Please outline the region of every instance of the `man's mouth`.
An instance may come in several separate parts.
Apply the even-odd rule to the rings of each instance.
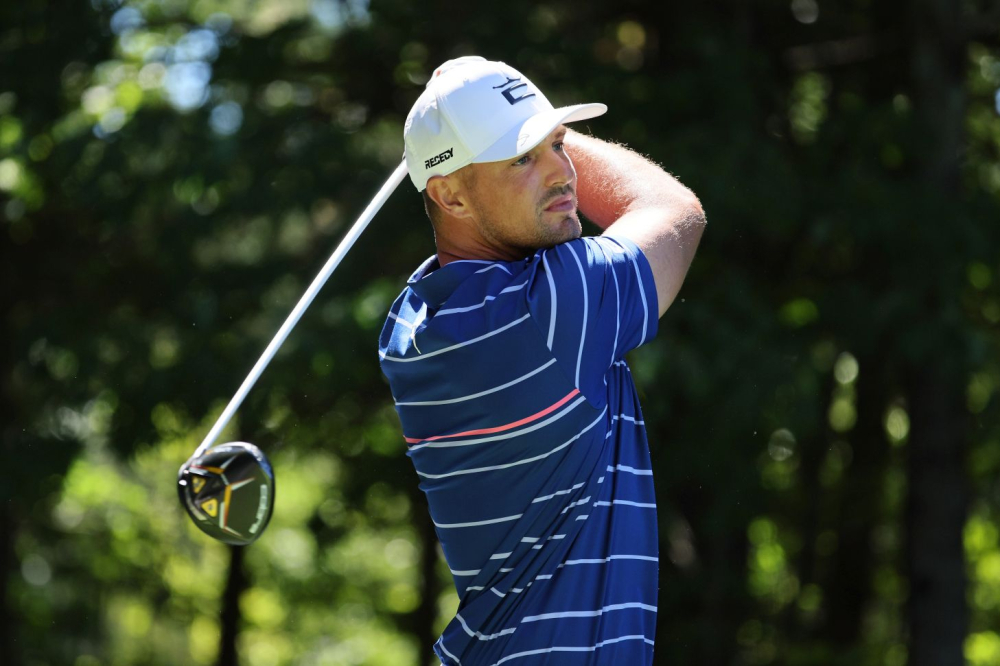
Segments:
[[[555,200],[545,208],[545,212],[567,212],[576,209],[572,195],[566,195]]]

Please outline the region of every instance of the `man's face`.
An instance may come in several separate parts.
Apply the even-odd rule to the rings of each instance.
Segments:
[[[521,256],[529,256],[541,248],[547,248],[580,237],[582,229],[577,210],[575,169],[563,145],[566,129],[561,125],[533,149],[516,158],[504,161],[469,165],[463,169],[462,178],[479,233],[490,244]]]

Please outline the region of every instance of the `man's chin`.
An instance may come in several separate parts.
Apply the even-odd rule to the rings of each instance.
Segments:
[[[582,236],[582,226],[576,212],[565,213],[561,219],[544,221],[540,219],[538,223],[540,228],[537,243],[527,254],[529,255],[540,249],[549,249],[557,245],[574,240]]]
[[[569,235],[563,242],[574,240],[582,236],[582,225],[575,211],[571,214],[567,215],[561,223],[565,226],[566,230]]]

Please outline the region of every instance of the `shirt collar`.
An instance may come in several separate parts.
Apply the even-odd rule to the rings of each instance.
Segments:
[[[457,287],[471,275],[483,268],[486,262],[461,260],[451,262],[444,266],[440,266],[437,256],[433,255],[420,265],[407,281],[408,286],[428,305],[433,308],[438,308],[452,295]]]

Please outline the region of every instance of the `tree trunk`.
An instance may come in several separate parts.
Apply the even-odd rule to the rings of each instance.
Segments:
[[[889,448],[882,421],[888,398],[881,369],[881,354],[859,358],[860,372],[857,381],[857,421],[850,439],[853,456],[842,483],[839,513],[838,541],[831,578],[826,587],[829,595],[826,633],[838,647],[849,648],[859,644],[865,607],[870,601],[873,574],[872,531],[882,504]]]
[[[22,662],[20,658],[21,650],[15,645],[17,620],[16,613],[13,607],[13,601],[9,597],[8,579],[16,573],[17,562],[13,547],[15,534],[14,527],[14,520],[11,514],[9,502],[4,502],[0,510],[0,655],[3,655],[3,663],[9,666],[16,666]]]
[[[16,666],[22,663],[21,646],[16,644],[20,619],[9,590],[9,580],[18,573],[19,562],[14,550],[14,545],[17,534],[17,517],[25,514],[15,478],[19,470],[11,464],[19,450],[24,451],[24,415],[16,401],[12,378],[16,354],[12,340],[17,339],[16,331],[5,313],[11,313],[16,300],[17,289],[0,289],[0,307],[5,314],[4,334],[7,339],[0,349],[0,367],[6,369],[0,381],[0,412],[3,416],[3,424],[0,428],[0,458],[3,462],[5,478],[0,479],[0,652],[2,663]],[[13,247],[5,238],[1,244],[0,279],[7,285],[19,285]],[[5,197],[0,197],[0,211],[9,200]]]
[[[710,545],[703,553],[710,561],[711,573],[705,592],[704,623],[716,636],[716,640],[703,642],[698,651],[700,664],[732,664],[737,660],[735,638],[741,623],[746,617],[746,607],[741,603],[745,576],[733,574],[746,571],[749,547],[746,524],[737,521],[730,515],[725,523],[731,527],[709,541]]]
[[[241,617],[239,606],[239,598],[248,585],[247,579],[243,566],[244,547],[230,546],[231,559],[226,586],[222,597],[220,646],[219,651],[218,666],[238,666],[237,641]]]
[[[436,665],[440,662],[433,653],[433,646],[437,639],[434,630],[434,625],[437,615],[437,603],[441,588],[437,572],[438,556],[438,543],[429,514],[423,513],[421,523],[421,574],[422,578],[421,603],[418,609],[418,621],[415,628],[419,641],[420,653],[427,663]]]
[[[908,467],[909,487],[907,510],[908,546],[907,550],[910,590],[908,610],[910,631],[909,666],[960,666],[964,664],[963,645],[967,629],[966,586],[963,535],[968,497],[965,454],[965,421],[961,404],[962,386],[928,369],[919,371],[910,384],[911,418]]]
[[[802,589],[811,584],[822,584],[816,545],[818,536],[824,524],[822,506],[826,491],[821,484],[820,473],[824,459],[834,439],[833,434],[825,423],[831,404],[836,383],[831,369],[827,374],[820,395],[822,399],[818,419],[819,425],[815,436],[804,441],[801,450],[801,477],[803,481],[805,497],[798,530],[802,537],[802,548],[794,564]],[[798,624],[794,605],[790,605],[784,612],[781,622],[785,627],[789,627],[798,641],[815,634],[815,627]]]
[[[963,645],[968,626],[963,531],[967,515],[969,483],[965,469],[966,435],[964,408],[964,375],[966,352],[960,333],[947,326],[946,311],[955,294],[942,292],[937,282],[954,285],[947,277],[953,267],[944,265],[933,242],[923,250],[923,263],[939,280],[923,284],[922,301],[928,305],[926,315],[937,335],[933,353],[912,361],[908,374],[911,423],[908,451],[907,560],[910,587],[909,606],[909,666],[960,666],[964,664]],[[967,47],[960,29],[962,5],[951,0],[920,0],[914,4],[913,61],[918,130],[922,139],[919,153],[920,179],[927,191],[940,193],[943,199],[959,199],[964,123],[964,71]],[[964,220],[959,212],[943,230],[940,219],[923,219],[921,233],[944,242],[963,232]],[[952,210],[944,204],[939,209]]]
[[[430,664],[436,666],[440,663],[432,650],[437,638],[433,628],[438,614],[437,606],[441,588],[437,572],[438,558],[438,540],[423,493],[417,488],[416,484],[410,484],[410,496],[414,508],[413,515],[419,541],[420,604],[404,621],[406,629],[418,639],[420,665]]]

